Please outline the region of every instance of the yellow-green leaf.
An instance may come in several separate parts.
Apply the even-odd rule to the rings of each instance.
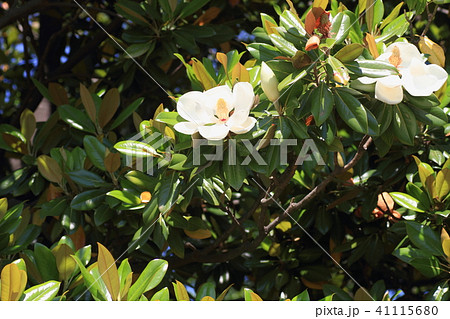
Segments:
[[[209,73],[207,71],[203,64],[198,60],[194,58],[192,59],[193,63],[192,68],[195,75],[198,80],[202,85],[205,90],[207,90],[216,86],[216,83]]]
[[[19,269],[17,265],[12,263],[5,266],[2,271],[0,276],[1,284],[1,301],[17,301],[20,297],[19,293],[21,288],[21,274]]]
[[[442,47],[425,36],[426,37],[420,37],[419,46],[420,51],[425,54],[429,54],[429,55],[428,59],[431,63],[436,64],[442,67],[445,67],[445,55],[444,51]]]
[[[82,102],[84,106],[89,117],[93,123],[96,123],[96,116],[97,112],[96,111],[96,107],[93,99],[88,89],[81,83],[80,84],[80,93]]]
[[[132,277],[133,273],[131,271],[127,276],[125,280],[124,285],[121,287],[120,292],[120,300],[127,300],[127,298],[128,292],[131,286],[132,282]]]
[[[233,285],[234,284],[229,285],[216,299],[216,301],[223,301],[226,295]]]
[[[161,103],[156,110],[153,117],[153,127],[155,127],[160,133],[164,133],[164,129],[165,131],[166,124],[158,121],[156,121],[156,119],[159,114],[164,112],[164,108],[162,103]]]
[[[61,244],[53,248],[52,252],[55,257],[56,261],[56,265],[59,273],[59,280],[64,281],[69,280],[76,266],[75,260],[70,256],[74,254],[74,250],[66,244]]]
[[[63,86],[58,83],[49,83],[49,93],[53,103],[58,106],[69,104],[69,100],[67,94]]]
[[[358,2],[359,10],[359,14],[361,14],[366,8],[367,0],[359,0]]]
[[[215,301],[215,299],[209,296],[206,296],[204,297],[199,301]]]
[[[57,183],[61,183],[63,175],[61,169],[56,161],[52,158],[46,155],[40,155],[36,160],[38,168],[39,171],[42,176],[51,182]]]
[[[368,30],[371,32],[373,31],[374,13],[374,1],[378,1],[376,0],[366,0],[366,13],[365,11],[366,18],[366,22]]]
[[[277,25],[276,25],[272,22],[268,20],[264,20],[264,28],[266,32],[268,35],[273,34],[275,34],[280,35],[276,28],[277,28]]]
[[[437,198],[440,200],[446,196],[450,191],[450,169],[446,168],[445,168],[438,172],[438,173],[436,177],[436,183],[435,187],[436,187]]]
[[[403,6],[404,2],[402,2],[398,4],[391,12],[383,21],[380,27],[380,29],[381,31],[384,27],[397,18],[400,12],[401,7]]]
[[[200,229],[192,231],[188,230],[184,230],[185,234],[191,238],[196,239],[205,239],[211,237],[211,233],[209,230],[205,229]]]
[[[8,203],[7,198],[0,198],[0,221],[3,218],[6,213],[8,207]]]
[[[22,134],[25,138],[28,143],[29,143],[33,135],[36,128],[36,120],[34,114],[31,110],[27,109],[25,109],[22,113],[20,117],[21,132]]]
[[[313,5],[313,7],[320,7],[325,10],[328,4],[329,0],[314,0]]]
[[[119,92],[117,88],[111,88],[105,95],[103,99],[99,110],[98,119],[99,126],[102,128],[108,124],[116,112],[119,106],[120,102],[120,97]]]
[[[336,53],[334,57],[341,61],[342,62],[349,62],[353,61],[363,53],[364,49],[364,48],[361,44],[357,43],[353,43],[345,46]]]
[[[228,63],[227,55],[221,52],[217,52],[216,57],[217,61],[222,64],[226,72],[227,70],[227,61]]]
[[[16,152],[23,154],[28,154],[28,150],[26,144],[18,137],[17,136],[6,133],[2,133],[1,135],[5,143],[10,147]]]
[[[111,295],[112,300],[118,300],[119,295],[120,291],[120,282],[117,268],[113,257],[107,248],[102,245],[103,244],[98,243],[98,265],[100,274],[108,290]]]
[[[450,239],[445,239],[442,243],[442,247],[444,252],[446,256],[450,258]]]
[[[252,301],[263,301],[261,297],[257,294],[253,292],[250,292],[251,300]]]
[[[189,296],[185,287],[182,283],[177,280],[176,279],[176,283],[172,283],[174,288],[176,299],[179,301],[190,301]]]

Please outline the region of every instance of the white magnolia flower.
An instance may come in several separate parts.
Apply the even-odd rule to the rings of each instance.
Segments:
[[[242,134],[251,130],[256,123],[256,119],[248,115],[253,105],[255,97],[251,84],[247,82],[239,82],[234,86],[233,91],[226,85],[216,87],[203,92],[195,91],[188,92],[180,97],[177,104],[177,110],[180,116],[188,122],[177,123],[173,128],[181,133],[191,135],[198,132],[205,138],[209,140],[220,140],[226,137],[230,131],[237,134]]]
[[[376,60],[388,62],[395,66],[398,70],[401,76],[393,75],[380,78],[360,77],[359,81],[364,84],[369,84],[376,83],[375,88],[375,98],[387,104],[399,104],[403,99],[403,87],[411,96],[428,96],[442,87],[447,80],[448,75],[446,71],[438,65],[432,64],[427,65],[419,51],[413,44],[401,42],[396,42],[387,47],[384,53],[379,56]]]

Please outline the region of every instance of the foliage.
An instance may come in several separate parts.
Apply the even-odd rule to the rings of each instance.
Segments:
[[[42,9],[30,7],[26,15],[15,18],[16,9],[10,0],[0,21],[2,32],[3,99],[0,147],[4,153],[0,191],[0,238],[1,300],[367,300],[421,299],[447,301],[450,256],[449,221],[450,204],[449,93],[446,85],[429,96],[413,96],[401,88],[402,102],[391,105],[379,100],[378,80],[403,73],[396,64],[378,59],[393,43],[409,42],[417,46],[430,63],[445,66],[445,54],[440,45],[448,42],[448,28],[440,8],[443,1],[314,1],[312,11],[302,2],[281,1],[263,5],[255,1],[142,1],[88,2],[84,7],[113,35],[110,39],[79,7],[48,4]],[[250,114],[256,123],[246,131],[229,133],[222,143],[224,160],[214,160],[216,145],[203,143],[199,160],[196,148],[201,131],[190,136],[177,129],[188,120],[179,105],[180,96],[189,90],[206,91],[225,85],[232,87],[239,82],[250,82],[256,97]],[[43,122],[36,111],[39,102],[51,104],[52,114]],[[216,104],[217,120],[227,120],[235,115]],[[61,32],[48,34],[48,22],[62,26]],[[254,30],[244,39],[235,38],[238,32]],[[364,76],[374,81],[366,85]]]

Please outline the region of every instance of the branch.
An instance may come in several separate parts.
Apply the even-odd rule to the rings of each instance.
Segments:
[[[427,13],[427,19],[428,21],[424,29],[421,34],[421,37],[424,37],[427,33],[436,14],[437,13],[438,5],[436,4],[434,9],[432,13],[430,13],[429,8],[428,2],[426,5]]]
[[[201,250],[198,250],[190,254],[183,259],[175,258],[169,258],[169,266],[172,268],[176,268],[195,262],[213,262],[211,263],[225,262],[235,258],[245,252],[249,252],[255,250],[269,233],[271,231],[283,220],[295,211],[303,207],[312,200],[325,189],[328,184],[337,176],[347,171],[355,166],[362,157],[372,142],[372,139],[369,135],[364,136],[359,145],[356,153],[352,160],[343,167],[339,167],[332,172],[328,177],[317,186],[301,200],[298,202],[293,202],[293,199],[285,212],[279,216],[266,226],[263,229],[253,241],[244,243],[238,247],[230,250],[224,250],[213,255],[208,255],[218,244],[213,245]],[[292,170],[295,174],[295,169],[289,168],[284,172],[289,175],[293,174]],[[259,203],[263,204],[263,208],[268,207],[262,203],[264,196],[260,196]],[[287,181],[283,180],[281,181],[286,187],[291,179],[287,179]],[[222,242],[223,236],[226,232],[220,236]],[[229,228],[231,229],[236,226],[234,224]],[[260,205],[256,205],[255,211],[259,206]]]

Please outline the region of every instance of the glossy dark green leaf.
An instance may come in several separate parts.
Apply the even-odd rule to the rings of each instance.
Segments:
[[[441,243],[440,236],[428,226],[415,222],[409,221],[406,224],[407,234],[408,232],[408,237],[414,245],[431,255],[442,256],[443,252]]]
[[[184,18],[189,16],[195,13],[196,12],[208,3],[211,0],[192,0],[181,10],[179,18]]]
[[[399,141],[407,145],[414,145],[414,138],[418,130],[417,126],[416,119],[413,112],[406,105],[401,103],[393,106],[394,116],[392,124],[393,126],[394,132]]]
[[[338,44],[342,42],[347,36],[351,28],[351,20],[349,16],[344,12],[339,12],[334,18],[330,30],[331,38],[336,40],[335,44]]]
[[[168,176],[164,177],[161,182],[161,186],[158,195],[158,202],[159,210],[162,214],[166,214],[171,208],[174,204],[178,197],[181,182],[179,178],[179,173],[174,172]]]
[[[448,118],[444,111],[439,107],[431,107],[430,109],[426,110],[414,106],[410,106],[412,107],[410,108],[414,114],[417,120],[427,125],[442,126],[446,125],[448,122]]]
[[[86,269],[85,266],[81,260],[76,256],[72,256],[72,257],[76,262],[80,270],[83,277],[85,287],[87,288],[95,300],[97,300],[106,301],[107,299],[104,293],[102,292],[104,291],[100,286],[100,281],[96,281],[95,277],[93,276],[91,272]]]
[[[90,188],[94,188],[105,186],[109,184],[104,180],[97,174],[93,172],[87,170],[81,169],[82,170],[73,171],[66,174],[74,181],[74,182],[83,187]]]
[[[128,118],[129,118],[136,109],[140,106],[144,99],[145,98],[138,98],[120,113],[116,119],[112,123],[110,128],[111,130],[117,127],[121,124]]]
[[[104,160],[106,152],[106,146],[97,139],[96,137],[92,136],[85,136],[83,140],[83,143],[86,153],[87,156],[94,166],[104,171],[107,169],[105,169]]]
[[[390,194],[391,196],[397,204],[408,209],[418,212],[424,212],[425,207],[422,206],[418,200],[411,196],[407,194],[399,192],[391,192]]]
[[[336,90],[334,96],[336,108],[342,120],[350,127],[357,132],[364,134],[369,134],[369,124],[368,113],[367,111],[358,99],[348,93],[342,91]]]
[[[68,200],[64,197],[59,197],[43,204],[42,204],[40,212],[41,219],[47,216],[60,216],[65,210],[69,208],[69,204]]]
[[[202,298],[207,296],[211,297],[215,299],[216,297],[215,288],[215,284],[211,282],[208,282],[204,283],[198,288],[195,301],[200,301]]]
[[[79,210],[90,210],[94,209],[100,205],[103,202],[106,195],[107,191],[101,190],[96,190],[89,190],[81,193],[75,196],[72,200],[70,205],[72,209]]]
[[[58,270],[56,264],[56,260],[50,249],[40,243],[36,243],[34,247],[34,255],[36,264],[39,271],[42,277],[45,281],[54,280],[58,280],[59,276]]]
[[[140,198],[130,192],[126,191],[116,190],[112,190],[105,195],[110,196],[111,196],[120,200],[126,204],[134,205],[138,205],[141,204]]]
[[[69,105],[63,105],[58,108],[58,112],[61,119],[71,126],[77,129],[91,133],[95,133],[95,127],[93,123],[89,119],[86,113],[80,110]]]
[[[241,166],[241,160],[238,156],[234,162],[227,153],[223,162],[223,171],[226,182],[230,185],[233,189],[238,190],[241,188],[245,178],[247,177],[247,172],[245,166]]]
[[[318,87],[314,89],[310,96],[311,106],[311,111],[314,117],[315,122],[317,126],[321,126],[330,115],[333,110],[334,101],[333,100],[333,96],[331,92],[328,88],[326,84],[321,83]]]
[[[247,49],[252,56],[257,59],[263,61],[267,61],[272,60],[276,57],[282,55],[280,51],[276,48],[268,44],[260,43],[252,43],[247,46]]]

